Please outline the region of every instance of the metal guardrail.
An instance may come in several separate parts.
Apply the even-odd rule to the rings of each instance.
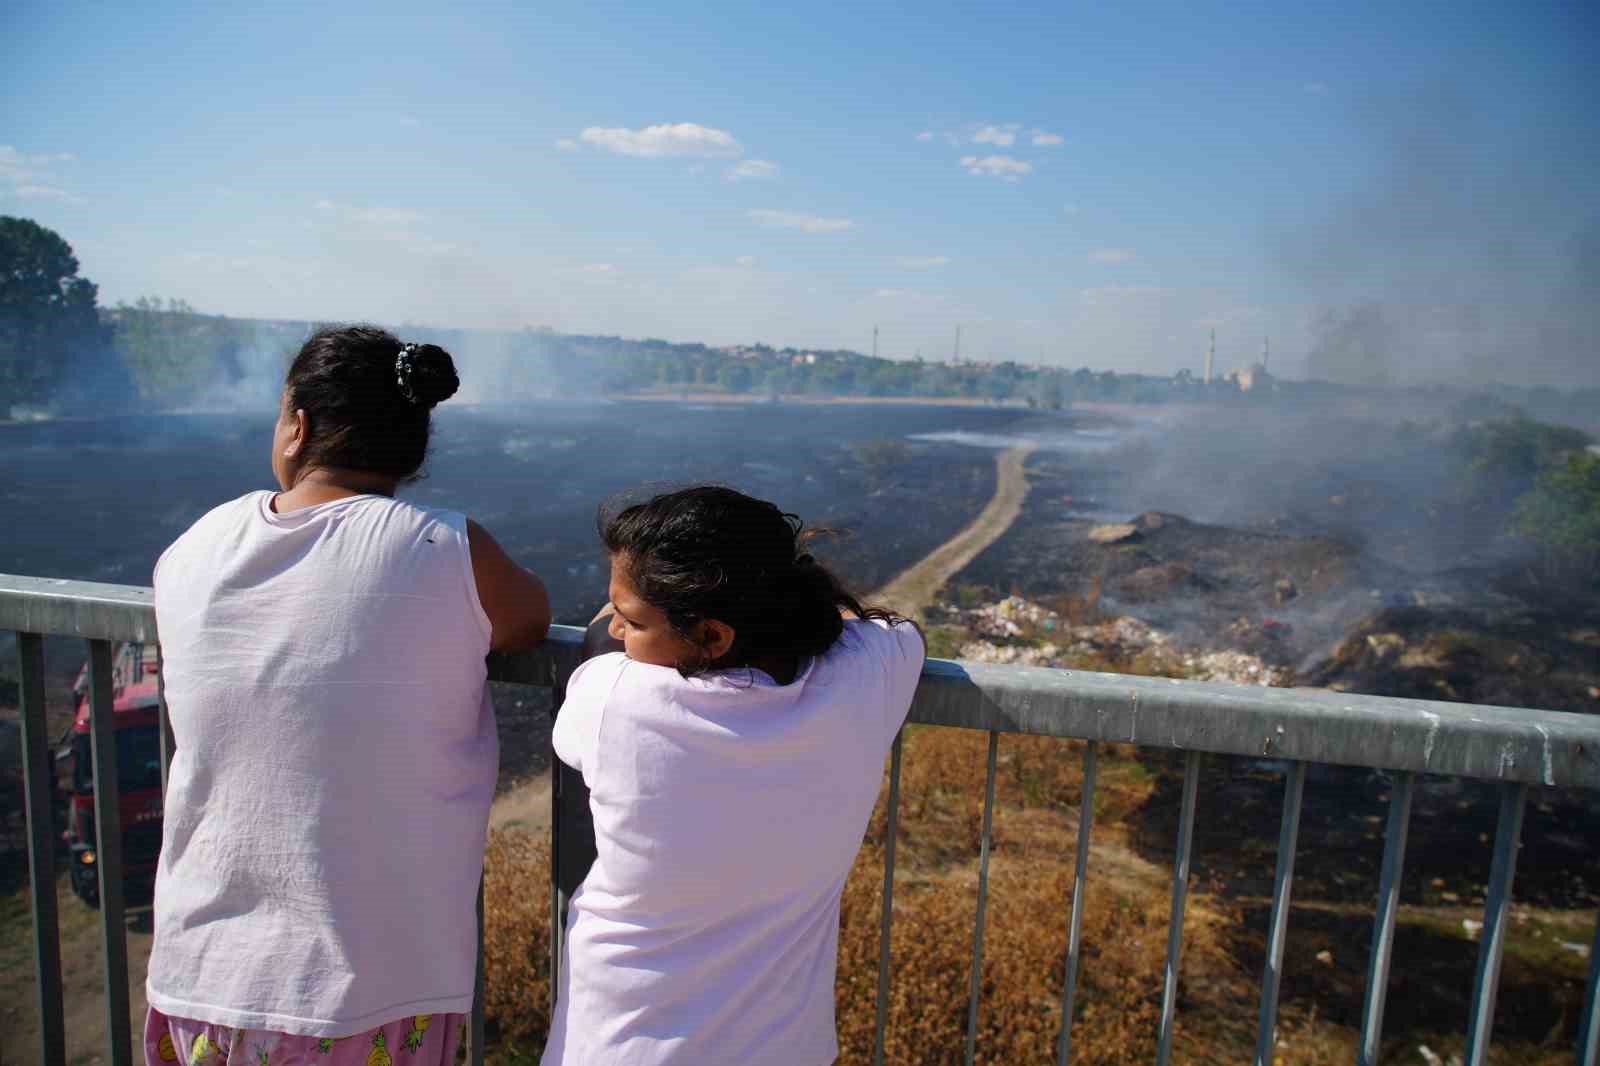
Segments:
[[[1600,789],[1600,717],[1548,711],[1226,685],[1084,672],[929,660],[908,719],[911,723],[984,730],[989,738],[965,1061],[975,1054],[998,735],[1016,733],[1087,740],[1057,1061],[1068,1062],[1079,959],[1099,741],[1186,752],[1157,1057],[1164,1065],[1171,1056],[1198,782],[1204,753],[1267,757],[1288,762],[1258,1023],[1257,1064],[1271,1063],[1300,813],[1307,766],[1315,762],[1394,771],[1360,1036],[1359,1062],[1377,1063],[1410,811],[1417,773],[1448,775],[1500,782],[1500,811],[1473,991],[1466,1064],[1480,1066],[1487,1059],[1523,814],[1530,785]],[[22,670],[23,751],[42,1062],[58,1066],[65,1058],[44,699],[42,636],[78,636],[90,642],[91,722],[110,1061],[116,1066],[131,1062],[118,803],[101,781],[116,781],[116,747],[111,735],[110,642],[156,641],[151,589],[0,575],[0,629],[16,630]],[[581,778],[557,764],[553,793],[552,976],[558,959],[567,901],[594,852]],[[530,653],[490,657],[491,680],[561,689],[580,659],[582,630],[557,626],[546,643]],[[878,984],[876,1062],[883,1061],[902,747],[897,738],[891,755]],[[1598,926],[1575,1056],[1580,1066],[1600,1066],[1600,933]],[[481,953],[479,994],[469,1038],[470,1062],[483,1061]],[[163,760],[170,759],[163,702]]]

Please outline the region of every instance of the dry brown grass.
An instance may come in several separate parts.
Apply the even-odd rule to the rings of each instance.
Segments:
[[[548,835],[536,836],[520,829],[491,831],[485,864],[485,1018],[492,1038],[506,1051],[526,1053],[541,1049],[548,1030],[550,919],[549,894],[550,875]]]
[[[965,1043],[987,739],[969,731],[913,727],[906,732],[896,864],[886,1062],[911,1066],[959,1062]],[[1081,789],[1082,744],[1008,735],[1000,740],[976,1058],[983,1063],[1052,1063],[1061,1026],[1060,1006]],[[1078,1066],[1112,1066],[1153,1060],[1161,995],[1171,870],[1142,856],[1171,848],[1159,818],[1151,830],[1150,809],[1180,770],[1175,763],[1107,746],[1100,757],[1072,1057]],[[488,1016],[503,1062],[523,1063],[537,1056],[548,1022],[548,847],[545,838],[507,829],[492,836],[487,870]],[[1174,1062],[1248,1061],[1254,1046],[1265,927],[1264,900],[1220,897],[1195,884],[1186,915]],[[1304,902],[1294,911],[1275,1064],[1314,1066],[1353,1061],[1371,910]],[[1421,1063],[1415,1048],[1423,1042],[1445,1057],[1461,1050],[1465,1018],[1455,1016],[1470,984],[1476,945],[1463,943],[1448,958],[1424,908],[1400,932],[1384,1061]],[[842,898],[837,998],[841,1064],[872,1061],[886,810],[881,800]],[[1581,995],[1581,961],[1555,974],[1530,943],[1509,945],[1502,1005]],[[1497,1065],[1570,1061],[1569,1018],[1548,1034],[1504,1024],[1489,1061]],[[1520,935],[1543,928],[1545,953],[1551,936],[1586,937],[1585,916],[1547,927],[1538,915]],[[1327,950],[1338,966],[1318,959]]]

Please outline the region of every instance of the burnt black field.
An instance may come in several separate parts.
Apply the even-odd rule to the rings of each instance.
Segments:
[[[401,493],[420,504],[460,509],[486,526],[517,559],[547,580],[560,621],[585,621],[605,598],[606,572],[595,532],[596,508],[619,493],[705,481],[721,482],[776,502],[811,523],[836,528],[845,534],[820,550],[859,588],[871,589],[955,533],[983,507],[995,485],[992,451],[954,442],[909,439],[928,433],[1003,433],[1030,415],[1020,409],[890,405],[725,405],[624,402],[439,409],[425,478]],[[273,487],[269,461],[272,415],[262,414],[173,414],[0,425],[0,499],[6,533],[0,540],[0,572],[147,585],[156,558],[169,543],[209,508],[248,491]],[[855,446],[888,438],[905,442],[907,451],[891,470],[874,470],[860,460]]]

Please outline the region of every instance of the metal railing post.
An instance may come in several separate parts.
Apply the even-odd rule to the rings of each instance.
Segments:
[[[477,895],[476,908],[477,943],[474,995],[472,1008],[468,1024],[466,1057],[469,1066],[483,1066],[485,1051],[485,915],[484,876],[480,873],[480,883]]]
[[[161,646],[157,644],[157,673],[159,736],[161,775],[161,792],[164,805],[167,796],[170,767],[175,750],[175,740],[172,730],[166,694],[164,661]]]
[[[1373,936],[1369,962],[1358,1053],[1358,1066],[1376,1066],[1379,1054],[1393,943],[1393,932],[1398,909],[1415,779],[1414,773],[1406,772],[1397,777],[1392,787]]]
[[[1492,1034],[1500,968],[1508,926],[1512,889],[1528,785],[1519,783],[1503,785],[1486,908],[1482,930],[1465,1062],[1465,1066],[1482,1066],[1486,1062]]]
[[[50,749],[45,713],[43,638],[35,633],[16,633],[21,670],[21,714],[23,765],[35,963],[37,980],[36,997],[40,1020],[40,1061],[49,1066],[62,1066],[65,1060],[63,998],[56,884],[54,805],[54,763]]]
[[[1578,1032],[1577,1059],[1578,1066],[1600,1066],[1600,915],[1597,915],[1596,929],[1590,953],[1590,965],[1585,1002]]]
[[[992,818],[996,779],[998,732],[990,731],[989,736],[985,793],[980,850],[980,865],[976,916],[964,1062],[969,1066],[974,1062],[980,994],[981,990],[983,945],[988,889],[988,873],[992,834]]]
[[[1263,978],[1255,1066],[1272,1066],[1283,959],[1286,945],[1287,927],[1306,772],[1306,763],[1293,762],[1285,776],[1285,791],[1267,947],[1267,957]]]
[[[1071,1030],[1075,1008],[1076,988],[1081,950],[1082,925],[1086,903],[1085,894],[1097,772],[1097,744],[1091,741],[1085,746],[1082,785],[1080,792],[1079,820],[1068,947],[1064,973],[1061,1007],[1062,1022],[1057,1051],[1057,1066],[1067,1066],[1071,1045]]]
[[[104,980],[107,1000],[109,1056],[113,1066],[132,1066],[130,1023],[120,793],[112,687],[112,646],[108,640],[89,641],[90,659],[90,730],[95,802],[95,845],[103,939]]]
[[[878,977],[875,1006],[874,1066],[880,1066],[884,1063],[891,952],[892,904],[903,737],[903,730],[897,733],[891,749],[890,781],[886,812],[886,831],[883,887],[881,908]]]
[[[1200,751],[1186,751],[1182,802],[1172,884],[1172,895],[1161,1013],[1159,1025],[1157,1066],[1166,1066],[1170,1059],[1175,1031],[1175,1013],[1181,962],[1182,934],[1185,913],[1197,792],[1201,764]]]

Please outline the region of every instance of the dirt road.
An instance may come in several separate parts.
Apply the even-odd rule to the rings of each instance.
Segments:
[[[1034,449],[1031,444],[1007,449],[996,457],[997,481],[994,496],[971,524],[920,561],[898,575],[871,597],[872,602],[885,606],[904,616],[920,620],[922,612],[943,585],[1004,533],[1020,514],[1029,489],[1025,468],[1026,459]]]

